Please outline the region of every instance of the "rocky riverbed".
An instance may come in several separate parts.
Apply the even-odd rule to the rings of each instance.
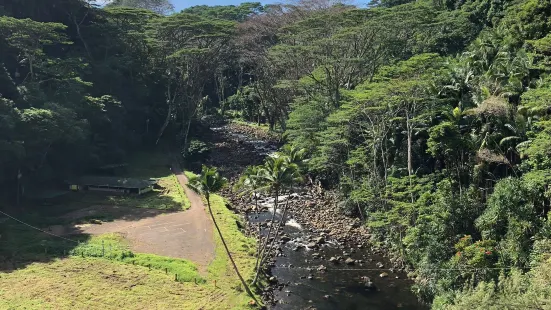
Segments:
[[[338,200],[334,195],[313,184],[309,184],[290,195],[279,197],[280,206],[274,222],[271,221],[273,208],[273,197],[261,197],[258,209],[251,198],[238,195],[229,188],[223,194],[230,202],[229,207],[246,217],[247,223],[245,229],[248,234],[257,236],[259,224],[263,235],[271,225],[276,225],[283,220],[282,231],[275,245],[274,254],[266,271],[271,286],[266,288],[263,297],[275,309],[425,309],[424,305],[420,304],[410,289],[412,283],[401,270],[397,269],[391,262],[370,246],[370,235],[368,230],[359,219],[345,216],[338,207]],[[221,172],[235,182],[240,172],[248,165],[259,164],[268,154],[278,149],[277,139],[261,140],[262,133],[250,134],[260,129],[243,125],[232,124],[213,128],[212,142],[215,146],[207,164],[219,167]],[[284,220],[280,211],[284,204],[288,204],[289,212]]]

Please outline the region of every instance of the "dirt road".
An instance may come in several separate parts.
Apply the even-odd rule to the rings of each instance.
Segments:
[[[191,208],[185,211],[169,213],[151,209],[147,210],[135,208],[125,208],[124,213],[128,215],[121,219],[100,224],[82,225],[77,228],[82,233],[89,234],[120,233],[130,242],[132,250],[136,252],[149,253],[178,258],[188,259],[196,263],[200,270],[204,272],[209,263],[213,260],[215,248],[213,237],[213,224],[206,211],[201,197],[186,186],[188,180],[177,165],[173,165],[173,170],[191,203]],[[102,212],[106,212],[108,208],[116,208],[118,213],[122,207],[101,206]]]

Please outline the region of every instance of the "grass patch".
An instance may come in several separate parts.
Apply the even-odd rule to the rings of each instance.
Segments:
[[[110,214],[98,214],[96,215],[90,215],[80,218],[76,220],[75,224],[101,224],[105,222],[110,222],[114,221],[114,217]]]
[[[175,278],[175,273],[179,282],[195,282],[193,281],[204,282],[198,272],[196,265],[190,261],[186,260],[161,256],[153,254],[139,253],[133,253],[129,248],[123,237],[118,234],[106,234],[98,236],[94,236],[85,243],[78,245],[69,253],[75,256],[104,258],[118,261],[130,264],[161,270]]]
[[[190,179],[197,176],[198,175],[190,171],[185,170],[187,171],[184,171],[184,176],[185,174],[186,178]]]
[[[93,237],[81,236],[81,244],[77,245],[40,235],[27,228],[24,241],[33,241],[28,246],[35,247],[22,249],[33,259],[42,261],[48,259],[49,263],[34,263],[8,273],[0,273],[0,309],[96,309],[100,308],[119,309],[247,309],[250,299],[243,290],[216,233],[216,258],[209,267],[207,276],[203,279],[199,274],[196,266],[187,260],[177,259],[150,254],[132,252],[123,238],[117,234],[107,234]],[[248,279],[252,279],[254,262],[254,240],[241,234],[236,223],[238,217],[225,207],[222,197],[214,195],[212,206],[216,217],[237,263],[244,276]],[[67,246],[72,246],[66,258],[59,258]],[[49,248],[47,254],[42,250],[45,245]],[[75,241],[79,236],[71,236]],[[176,282],[174,274],[179,274]]]
[[[0,309],[218,309],[247,309],[250,299],[239,282],[216,231],[214,235],[216,247],[215,260],[209,265],[207,275],[201,278],[195,265],[190,261],[142,253],[133,253],[120,235],[112,234],[91,237],[86,235],[71,236],[71,240],[80,240],[79,245],[40,233],[18,223],[9,222],[0,224],[0,255],[17,256],[17,269],[8,273],[0,273]],[[236,224],[240,217],[227,209],[223,197],[212,195],[212,206],[213,212],[242,274],[250,282],[254,274],[255,239],[243,235]],[[105,199],[94,193],[75,193],[73,202],[59,206],[52,206],[53,210],[38,210],[31,215],[25,216],[25,220],[36,226],[42,227],[63,222],[53,217],[45,217],[40,214],[63,214],[63,210],[73,210],[94,204],[105,203]],[[109,221],[109,216],[102,215],[85,217],[81,221]],[[121,205],[130,201],[115,200],[109,202]],[[24,266],[20,262],[43,261]],[[156,175],[162,179],[173,176]],[[186,171],[186,176],[191,177],[192,173]],[[148,167],[139,173],[146,173]],[[178,281],[174,280],[177,273]]]
[[[256,242],[254,238],[246,237],[239,229],[237,223],[241,218],[230,210],[226,208],[224,198],[217,195],[211,195],[211,205],[214,215],[221,230],[232,255],[242,275],[249,284],[254,276],[255,252]],[[216,247],[215,254],[215,258],[208,268],[208,279],[217,279],[219,286],[228,294],[227,298],[231,300],[232,304],[237,305],[235,309],[241,309],[238,307],[245,307],[250,300],[238,278],[225,251],[217,232],[215,230],[214,235]]]
[[[228,309],[232,308],[226,302],[225,296],[211,285],[196,285],[192,282],[181,283],[174,281],[173,276],[167,275],[161,270],[150,270],[145,267],[131,265],[112,260],[93,258],[72,257],[65,259],[58,259],[49,263],[34,263],[26,268],[8,273],[0,273],[0,309],[187,309],[191,310],[202,309]]]
[[[58,218],[53,218],[63,214],[95,205],[112,205],[116,206],[175,211],[190,209],[191,204],[177,178],[170,169],[171,165],[171,160],[166,154],[158,153],[139,153],[130,160],[128,171],[127,171],[119,177],[127,177],[147,179],[154,178],[158,180],[159,187],[148,193],[140,195],[114,195],[103,192],[71,192],[58,199],[53,203],[40,207],[32,206],[25,216],[28,217],[34,217],[32,222],[39,222],[44,223],[45,217],[51,217],[55,224],[69,224],[67,223],[60,223]],[[106,222],[114,219],[109,215],[97,216],[83,219],[84,222],[78,222],[79,224],[84,223]]]

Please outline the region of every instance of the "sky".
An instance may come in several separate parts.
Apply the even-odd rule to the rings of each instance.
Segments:
[[[188,7],[198,5],[207,5],[211,6],[218,5],[237,5],[243,2],[261,2],[264,4],[272,2],[281,2],[279,1],[268,1],[248,0],[171,0],[171,1],[175,7],[175,11],[178,12]]]

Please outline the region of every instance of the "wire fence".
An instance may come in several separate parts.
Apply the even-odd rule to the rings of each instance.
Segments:
[[[71,243],[71,245],[57,243],[53,246],[47,243],[43,244],[45,254],[51,253],[52,254],[63,254],[63,256],[74,256],[103,258],[121,261],[149,268],[149,270],[156,269],[163,269],[154,264],[147,263],[134,259],[135,254],[126,248],[117,244],[107,243],[103,240],[99,243],[85,243],[54,234],[36,227],[18,219],[0,210],[0,213],[26,226]],[[362,271],[377,271],[381,272],[386,271],[393,273],[399,270],[392,268],[359,268],[347,267],[349,268],[328,267],[324,266],[320,268],[319,267],[283,266],[272,266],[271,269],[297,269],[301,270],[325,272]],[[445,271],[476,272],[494,270],[511,270],[515,269],[528,270],[531,268],[513,267],[470,267],[468,268],[419,268],[415,271]],[[192,280],[188,277],[174,273],[174,280],[180,282],[188,282]],[[205,283],[206,281],[200,278],[193,278],[194,283]],[[165,267],[163,271],[168,275],[170,269]]]

